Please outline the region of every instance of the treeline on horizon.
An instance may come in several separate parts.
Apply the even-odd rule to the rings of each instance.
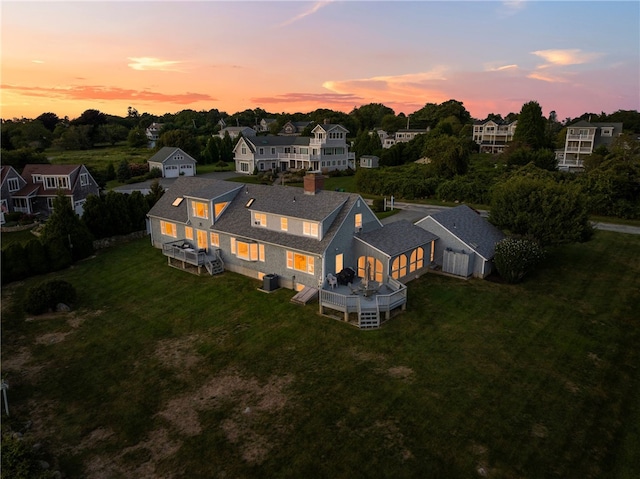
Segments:
[[[276,134],[287,121],[311,121],[301,135],[310,136],[313,126],[326,122],[344,125],[350,132],[349,143],[357,158],[366,154],[379,156],[381,168],[375,170],[357,169],[356,184],[359,192],[379,196],[393,194],[398,198],[413,199],[433,197],[443,200],[489,205],[494,187],[515,174],[538,175],[531,168],[551,174],[544,179],[561,183],[578,183],[589,200],[588,209],[593,214],[640,219],[640,112],[622,109],[612,113],[589,113],[560,121],[552,110],[547,118],[536,101],[526,102],[518,113],[491,114],[482,120],[519,121],[512,140],[501,155],[479,154],[479,146],[472,140],[474,120],[461,101],[451,100],[439,104],[429,103],[407,117],[382,104],[373,103],[353,109],[349,114],[322,108],[306,114],[271,113],[259,108],[228,115],[217,110],[202,111],[184,110],[175,114],[151,115],[129,107],[126,116],[118,117],[92,109],[71,120],[47,112],[34,119],[18,119],[2,121],[2,162],[20,171],[25,163],[48,162],[45,149],[81,150],[103,145],[125,144],[130,147],[143,148],[149,144],[144,130],[154,122],[163,124],[155,149],[165,146],[179,147],[197,160],[199,164],[218,164],[224,166],[233,161],[233,143],[227,134],[220,139],[221,119],[229,126],[255,126],[263,119],[274,119],[269,131],[259,134]],[[584,174],[568,174],[559,172],[554,150],[564,147],[567,127],[580,121],[623,123],[624,133],[607,146],[602,145],[584,160]],[[375,128],[393,132],[407,127],[426,130],[411,141],[383,149]],[[102,185],[113,178],[114,164],[104,165],[104,171],[90,171]],[[143,166],[124,161],[116,167],[118,172]]]

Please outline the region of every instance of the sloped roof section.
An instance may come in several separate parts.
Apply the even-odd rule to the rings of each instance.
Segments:
[[[188,220],[187,202],[183,201],[177,206],[172,206],[177,198],[192,197],[199,198],[205,200],[212,200],[219,196],[241,188],[241,184],[212,179],[195,177],[178,177],[165,192],[162,196],[149,212],[148,215],[183,223]]]
[[[496,244],[506,236],[501,231],[479,215],[476,211],[465,205],[461,205],[454,208],[444,210],[429,216],[438,223],[487,260],[493,258]],[[426,218],[415,224],[419,225],[426,220]]]
[[[183,155],[185,159],[190,160],[195,163],[198,162],[188,154],[179,148],[175,147],[163,147],[151,157],[148,161],[149,162],[163,163],[167,160],[178,151]]]
[[[381,228],[355,236],[360,240],[367,244],[388,255],[393,257],[429,243],[439,238],[436,235],[405,220],[400,220],[385,225]]]

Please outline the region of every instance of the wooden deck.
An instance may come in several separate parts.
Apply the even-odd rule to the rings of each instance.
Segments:
[[[355,323],[361,329],[371,329],[376,328],[391,317],[392,312],[406,309],[407,291],[406,286],[398,281],[390,278],[387,283],[377,284],[370,284],[368,288],[364,287],[359,279],[348,285],[338,285],[334,288],[325,287],[319,291],[319,313],[327,316],[329,310],[341,312],[345,322]],[[351,321],[351,317],[355,313],[356,321]]]

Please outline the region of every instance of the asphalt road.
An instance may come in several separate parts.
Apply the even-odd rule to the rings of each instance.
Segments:
[[[384,224],[404,219],[414,223],[428,215],[433,214],[448,208],[449,207],[417,204],[402,202],[395,202],[393,206],[402,211],[386,218],[380,221]],[[615,232],[630,234],[640,235],[640,227],[607,223],[600,223],[592,222],[596,229]],[[488,217],[488,211],[480,210],[481,217]]]

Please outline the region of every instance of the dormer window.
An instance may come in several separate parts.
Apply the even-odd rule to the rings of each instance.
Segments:
[[[307,221],[303,222],[303,234],[307,236],[318,237],[318,225],[317,223],[305,222]]]
[[[262,213],[255,213],[254,216],[254,225],[259,226],[266,227],[267,225],[267,218],[266,214]]]
[[[611,127],[602,127],[601,132],[601,136],[606,137],[611,137],[613,133],[613,128]]]
[[[192,215],[197,218],[208,219],[209,214],[209,205],[204,202],[192,201]]]

